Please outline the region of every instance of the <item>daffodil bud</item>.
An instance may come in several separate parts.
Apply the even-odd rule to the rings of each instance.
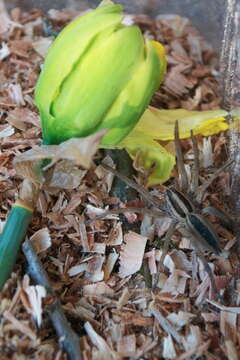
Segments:
[[[110,1],[82,16],[77,18],[64,28],[55,40],[50,48],[37,83],[35,95],[36,104],[40,111],[43,133],[44,144],[57,144],[73,137],[84,137],[102,129],[108,129],[102,140],[102,145],[114,145],[127,135],[135,125],[148,105],[153,94],[159,86],[166,68],[164,49],[160,43],[145,41],[140,30],[137,26],[127,26],[122,23],[123,17],[121,5],[116,5]]]

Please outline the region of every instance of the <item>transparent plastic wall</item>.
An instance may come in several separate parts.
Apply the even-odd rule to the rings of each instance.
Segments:
[[[190,18],[195,26],[199,29],[204,37],[214,46],[216,50],[220,49],[222,35],[224,14],[227,0],[120,0],[115,2],[124,4],[127,13],[144,13],[154,17],[160,14],[164,14],[168,13],[177,14]],[[101,0],[91,0],[87,1],[83,0],[8,0],[5,2],[9,9],[16,6],[27,9],[32,8],[39,8],[46,12],[51,8],[60,9],[65,8],[81,10],[91,7],[95,7]]]
[[[235,219],[237,234],[240,235],[240,0],[227,0],[226,8],[227,8],[224,26],[224,34],[221,48],[220,69],[222,76],[222,91],[223,99],[222,106],[229,111],[229,121],[231,125],[231,129],[229,133],[229,158],[234,161],[231,168],[231,194],[233,210],[235,211]]]

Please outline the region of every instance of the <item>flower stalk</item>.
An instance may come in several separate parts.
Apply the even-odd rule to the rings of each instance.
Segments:
[[[39,190],[39,185],[38,185],[27,179],[25,179],[22,184],[18,199],[14,204],[11,210],[8,215],[3,231],[0,235],[0,292],[10,276],[14,268],[20,248],[21,244],[26,236],[28,227],[32,219],[34,208],[38,198]]]
[[[30,223],[32,219],[33,212],[33,208],[30,207],[25,203],[23,201],[17,200],[13,206],[9,214],[2,233],[0,236],[0,290],[2,289],[6,281],[10,276],[16,262],[20,246],[26,235],[27,230]]]

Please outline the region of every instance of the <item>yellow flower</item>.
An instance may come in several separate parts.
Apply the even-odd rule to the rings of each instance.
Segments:
[[[195,135],[200,134],[207,136],[229,129],[225,118],[228,112],[222,110],[200,111],[190,111],[182,109],[168,110],[163,110],[149,107],[145,112],[133,130],[115,147],[119,148],[125,148],[131,157],[137,161],[138,166],[142,166],[146,171],[148,175],[148,179],[147,186],[159,184],[164,182],[170,178],[172,170],[175,164],[175,156],[158,143],[158,141],[167,141],[174,140],[174,129],[176,120],[178,120],[179,126],[179,134],[181,139],[189,137],[192,129]]]

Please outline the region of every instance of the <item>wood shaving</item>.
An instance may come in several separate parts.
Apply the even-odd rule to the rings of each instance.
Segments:
[[[138,234],[133,232],[130,232],[124,236],[124,240],[125,244],[122,247],[122,251],[120,257],[120,263],[119,276],[122,277],[126,277],[135,273],[141,268],[145,247],[147,242],[147,238]]]
[[[3,138],[13,135],[14,133],[15,132],[13,127],[12,126],[8,126],[0,130],[0,138]]]
[[[35,332],[22,322],[17,319],[13,314],[7,311],[6,310],[3,314],[4,318],[10,322],[16,329],[24,334],[32,340],[34,341],[36,340],[36,336]]]
[[[130,335],[122,337],[118,343],[118,352],[124,357],[129,357],[134,356],[134,355],[136,352],[136,337],[133,333],[132,335]]]
[[[101,351],[107,352],[111,352],[112,351],[104,339],[98,334],[96,332],[93,328],[91,324],[88,322],[87,321],[84,325],[85,330],[89,336],[93,344]]]
[[[51,247],[52,243],[48,228],[43,228],[34,233],[31,237],[30,240],[37,254],[47,250],[47,249]]]
[[[115,253],[117,252],[113,252],[108,255],[106,263],[104,269],[104,280],[107,281],[110,277],[111,274],[113,270],[117,260],[118,260],[119,254]]]
[[[5,42],[3,42],[0,49],[0,61],[4,59],[10,55],[10,50],[8,46]]]
[[[163,355],[164,359],[175,359],[177,355],[176,352],[172,338],[170,334],[166,337],[164,337],[163,344]]]
[[[53,40],[50,38],[42,38],[33,42],[33,46],[34,50],[44,58],[46,57],[48,51],[51,44]]]
[[[29,286],[29,280],[25,281],[24,282],[25,278],[23,281],[23,286],[21,295],[21,299],[26,309],[33,317],[36,322],[37,326],[40,327],[42,322],[42,315],[43,311],[42,304],[42,299],[47,295],[46,291],[44,287],[40,285],[33,286]]]
[[[112,296],[114,295],[114,291],[107,285],[106,286],[105,282],[97,282],[99,283],[86,285],[83,288],[83,292],[84,296],[102,296],[100,295]]]

